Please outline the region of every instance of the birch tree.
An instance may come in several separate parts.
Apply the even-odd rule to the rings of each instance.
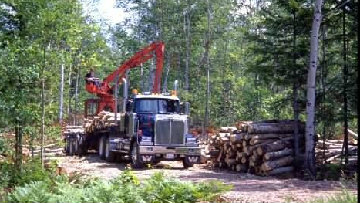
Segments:
[[[318,53],[318,38],[319,30],[321,22],[322,14],[321,15],[322,0],[316,0],[314,10],[314,14],[311,33],[310,52],[310,61],[308,70],[307,89],[307,103],[306,110],[307,116],[305,137],[306,141],[305,152],[305,166],[308,171],[313,178],[316,174],[315,161],[315,100],[316,78],[317,61]]]

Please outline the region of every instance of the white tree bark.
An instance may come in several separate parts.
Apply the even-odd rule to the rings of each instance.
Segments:
[[[69,111],[72,111],[71,106],[71,101],[72,97],[71,99],[72,95],[71,96],[72,89],[72,85],[71,87],[72,81],[72,66],[71,62],[69,66],[68,81],[68,100],[67,111],[67,115],[70,119],[70,114],[71,112]]]
[[[167,85],[168,81],[168,77],[170,68],[170,62],[171,58],[169,54],[165,54],[166,63],[165,70],[166,68],[166,72],[163,80],[164,81],[163,84],[163,88],[162,86],[163,92],[167,92],[168,90]]]
[[[184,88],[187,92],[188,91],[190,87],[189,82],[189,73],[190,55],[190,18],[190,14],[191,6],[190,8],[190,3],[188,0],[188,5],[187,9],[186,14],[184,17],[184,29],[186,36],[186,53],[185,70],[185,83]]]
[[[62,62],[61,67],[61,73],[59,93],[59,122],[62,122],[63,116],[63,98],[64,82],[64,65]]]
[[[209,120],[209,108],[210,90],[210,58],[209,54],[210,50],[210,22],[211,18],[210,13],[210,4],[209,0],[207,0],[207,30],[206,37],[205,52],[204,56],[206,56],[206,65],[207,81],[206,100],[205,108],[204,125],[204,129],[203,127],[202,132],[203,136],[205,134],[205,130],[208,126]]]
[[[318,35],[321,22],[322,14],[321,15],[322,0],[316,0],[314,10],[314,16],[312,25],[311,36],[311,41],[310,48],[311,46],[310,55],[310,62],[308,71],[307,88],[307,105],[306,110],[307,116],[305,137],[306,141],[305,160],[305,166],[308,171],[313,178],[316,174],[315,165],[315,104],[316,74],[317,65],[318,49]]]

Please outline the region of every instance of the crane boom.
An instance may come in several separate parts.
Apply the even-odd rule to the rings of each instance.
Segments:
[[[113,81],[118,75],[120,78],[124,77],[126,70],[139,66],[143,63],[150,59],[154,57],[154,53],[155,51],[156,61],[156,71],[154,83],[153,88],[153,92],[156,93],[160,93],[160,82],[163,65],[164,42],[153,42],[153,43],[134,54],[135,55],[123,63],[120,67],[104,79],[103,83],[108,83],[108,84]]]
[[[155,56],[156,58],[156,69],[152,93],[160,93],[160,85],[163,66],[164,56],[164,52],[165,46],[163,42],[159,41],[160,42],[153,42],[148,46],[135,53],[131,58],[127,60],[121,65],[113,72],[109,75],[102,81],[100,86],[96,86],[95,84],[91,83],[86,83],[86,90],[90,93],[96,94],[100,100],[97,112],[102,111],[106,106],[110,108],[110,110],[114,111],[114,107],[113,90],[116,84],[114,83],[116,78],[119,78],[118,82],[120,83],[122,81],[121,78],[124,78],[126,71],[138,66]],[[114,84],[111,87],[110,84],[112,83]]]

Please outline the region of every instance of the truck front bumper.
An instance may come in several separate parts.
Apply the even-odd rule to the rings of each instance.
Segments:
[[[139,146],[140,148],[140,154],[156,155],[160,156],[159,155],[173,154],[176,155],[180,157],[191,156],[200,156],[201,150],[201,148],[196,146],[193,147],[187,146],[172,147],[166,146]]]

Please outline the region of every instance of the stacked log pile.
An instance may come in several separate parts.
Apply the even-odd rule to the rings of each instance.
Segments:
[[[220,167],[226,167],[239,172],[246,172],[261,175],[275,175],[293,171],[294,167],[292,166],[294,158],[293,155],[293,137],[294,121],[274,121],[252,122],[246,121],[248,122],[240,122],[237,127],[224,127],[220,128],[220,132],[209,136],[207,149],[203,153],[209,157],[214,165]],[[303,135],[305,126],[304,123],[298,123],[301,150],[303,150],[304,142],[304,137]]]
[[[98,114],[98,115],[94,117],[89,119],[85,119],[85,121],[83,127],[85,128],[85,132],[88,133],[94,133],[92,132],[103,130],[109,127],[116,126],[116,121],[119,121],[123,115],[123,113],[115,113],[104,111],[103,111]],[[116,116],[116,120],[115,118]]]
[[[318,164],[339,164],[341,161],[341,155],[344,154],[344,144],[343,140],[327,140],[326,139],[325,144],[323,140],[319,140],[316,145],[316,160]],[[356,164],[357,160],[357,146],[354,142],[354,140],[350,140],[349,145],[348,143],[349,163],[352,164]]]

